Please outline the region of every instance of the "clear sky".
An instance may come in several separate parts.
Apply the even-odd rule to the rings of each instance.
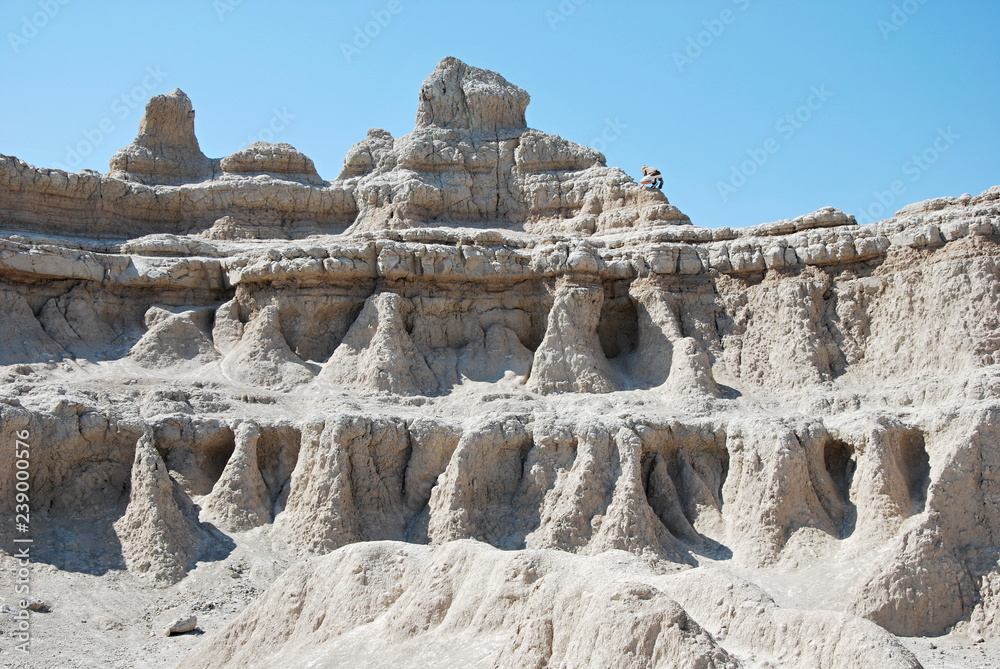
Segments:
[[[113,1],[91,0],[2,0],[2,95],[0,99],[0,151],[39,166],[106,171],[110,155],[133,139],[147,98],[179,87],[191,97],[197,111],[196,130],[204,153],[220,158],[258,139],[290,143],[313,159],[324,179],[336,178],[347,149],[375,126],[399,136],[412,130],[420,84],[443,56],[452,55],[478,67],[495,70],[530,93],[528,125],[603,150],[609,162],[637,177],[644,163],[663,171],[667,196],[700,226],[740,226],[793,217],[830,204],[869,222],[887,216],[904,204],[936,196],[977,193],[1000,182],[1000,3],[993,0],[730,0],[611,2],[598,0],[482,1],[381,0],[348,2],[237,0]]]

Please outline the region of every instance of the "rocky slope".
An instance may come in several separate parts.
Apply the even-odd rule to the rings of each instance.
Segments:
[[[1000,246],[1000,189],[919,203],[867,227],[835,208],[745,229],[697,228],[659,192],[643,190],[595,151],[525,126],[526,93],[500,76],[448,58],[421,87],[415,130],[400,139],[376,129],[350,150],[339,178],[326,182],[294,147],[259,143],[219,160],[204,157],[195,138],[192,104],[180,90],[151,100],[135,141],[114,155],[109,174],[59,172],[0,157],[0,296],[7,316],[0,324],[0,472],[14,472],[17,432],[30,433],[33,560],[71,578],[108,577],[146,603],[158,590],[195,596],[217,569],[238,559],[278,565],[313,555],[277,579],[265,569],[253,581],[268,590],[223,631],[221,618],[180,666],[267,666],[275,656],[318,666],[459,663],[469,666],[872,666],[920,666],[893,635],[966,634],[1000,638]],[[15,508],[15,478],[0,477],[0,505]],[[15,530],[11,514],[0,518],[4,552]]]

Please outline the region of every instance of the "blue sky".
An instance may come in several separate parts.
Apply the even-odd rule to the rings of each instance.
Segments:
[[[787,0],[706,0],[695,2],[602,2],[598,0],[484,1],[377,0],[372,2],[266,2],[262,0],[180,0],[169,2],[78,0],[2,0],[2,92],[0,99],[0,151],[40,166],[106,170],[111,155],[134,138],[146,99],[179,86],[192,98],[197,112],[196,129],[204,153],[220,158],[258,139],[290,143],[311,157],[323,178],[336,178],[347,149],[371,127],[383,127],[397,137],[412,130],[420,84],[441,57],[452,55],[476,66],[496,70],[531,94],[528,125],[603,150],[609,162],[637,177],[643,163],[656,166],[666,175],[665,193],[700,226],[741,226],[791,217],[831,204],[867,222],[888,216],[902,205],[931,197],[977,193],[1000,182],[1000,3],[990,0],[851,0],[802,2]]]

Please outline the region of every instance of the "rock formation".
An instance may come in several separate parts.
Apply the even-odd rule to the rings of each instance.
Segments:
[[[312,666],[332,667],[349,663],[379,666],[367,653],[374,643],[399,648],[400,666],[416,667],[442,663],[472,667],[701,667],[726,669],[744,666],[716,638],[737,639],[753,644],[760,660],[817,667],[920,667],[911,654],[876,625],[840,614],[784,610],[747,582],[697,572],[673,576],[653,575],[640,562],[603,556],[589,560],[556,552],[535,551],[505,552],[462,540],[433,548],[388,542],[360,543],[289,570],[269,593],[253,604],[226,631],[183,659],[192,668],[226,666],[264,666],[293,656]],[[704,629],[677,601],[697,610],[727,609],[725,631]],[[353,603],[348,612],[342,602]]]
[[[128,146],[118,151],[110,160],[111,174],[127,180],[150,185],[177,185],[205,180],[213,176],[214,164],[201,151],[194,130],[195,113],[190,100],[179,88],[168,94],[154,96],[147,105],[137,138]]]
[[[686,217],[668,203],[659,191],[639,191],[621,170],[606,167],[604,157],[597,151],[528,128],[524,117],[530,95],[498,74],[469,66],[453,58],[445,58],[423,84],[414,132],[395,140],[382,134],[370,135],[350,153],[372,156],[367,169],[359,164],[340,176],[352,173],[361,177],[354,191],[360,214],[351,231],[392,229],[446,222],[469,226],[512,227],[538,232],[554,231],[586,234],[641,223],[690,223]]]
[[[233,174],[268,175],[280,179],[302,182],[313,185],[324,185],[316,170],[313,161],[290,145],[283,143],[273,144],[265,142],[255,142],[245,149],[232,154],[222,159],[219,165],[224,172]]]
[[[256,425],[244,422],[235,431],[235,447],[218,481],[214,484],[211,492],[202,499],[202,507],[206,516],[222,529],[231,532],[245,531],[269,522],[272,518],[271,509],[272,505],[266,483],[260,471],[260,456],[257,449],[262,435]]]
[[[183,494],[171,478],[165,463],[153,446],[152,436],[146,434],[137,443],[128,505],[124,514],[114,525],[122,546],[122,552],[129,570],[142,574],[148,573],[158,580],[175,581],[183,577],[190,563],[198,554],[201,537],[196,522],[185,515],[180,507]]]
[[[375,129],[349,151],[340,177],[325,182],[309,159],[290,146],[259,143],[217,161],[199,150],[190,102],[180,91],[152,98],[134,143],[114,156],[109,174],[65,173],[0,156],[0,302],[7,307],[0,363],[0,438],[12,445],[19,430],[32,435],[31,497],[39,560],[88,575],[121,568],[197,591],[212,563],[236,564],[244,553],[273,551],[288,562],[304,557],[224,631],[198,617],[208,637],[183,666],[265,666],[274,658],[327,667],[375,645],[392,662],[425,663],[428,646],[467,666],[919,666],[893,636],[958,632],[1000,639],[1000,322],[1000,189],[918,203],[867,227],[835,208],[744,229],[694,227],[659,191],[644,190],[595,151],[526,127],[527,93],[499,75],[447,57],[421,87],[415,130],[399,139]],[[0,478],[0,504],[14,508],[14,478]],[[0,471],[14,472],[14,453],[0,449]]]

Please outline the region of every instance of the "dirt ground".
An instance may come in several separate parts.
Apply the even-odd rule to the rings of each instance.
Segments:
[[[21,669],[173,669],[186,654],[210,635],[219,633],[291,563],[272,548],[266,532],[257,530],[243,534],[231,554],[221,561],[200,563],[181,583],[160,589],[123,570],[108,570],[103,573],[84,573],[87,569],[98,572],[97,564],[76,563],[72,572],[39,561],[31,566],[31,594],[49,604],[50,612],[32,613],[30,653],[26,655],[13,651],[16,621],[11,613],[0,614],[0,666]],[[980,641],[957,633],[945,636],[900,638],[904,645],[915,654],[926,669],[1000,669],[1000,639]],[[199,618],[195,632],[167,637],[163,632],[173,620],[193,614]],[[2,556],[2,583],[13,583],[18,564],[9,556]],[[747,667],[771,668],[775,665],[734,652]],[[787,573],[783,585],[786,591],[807,590],[806,584],[789,583]],[[5,587],[0,606],[14,603],[13,593]]]

